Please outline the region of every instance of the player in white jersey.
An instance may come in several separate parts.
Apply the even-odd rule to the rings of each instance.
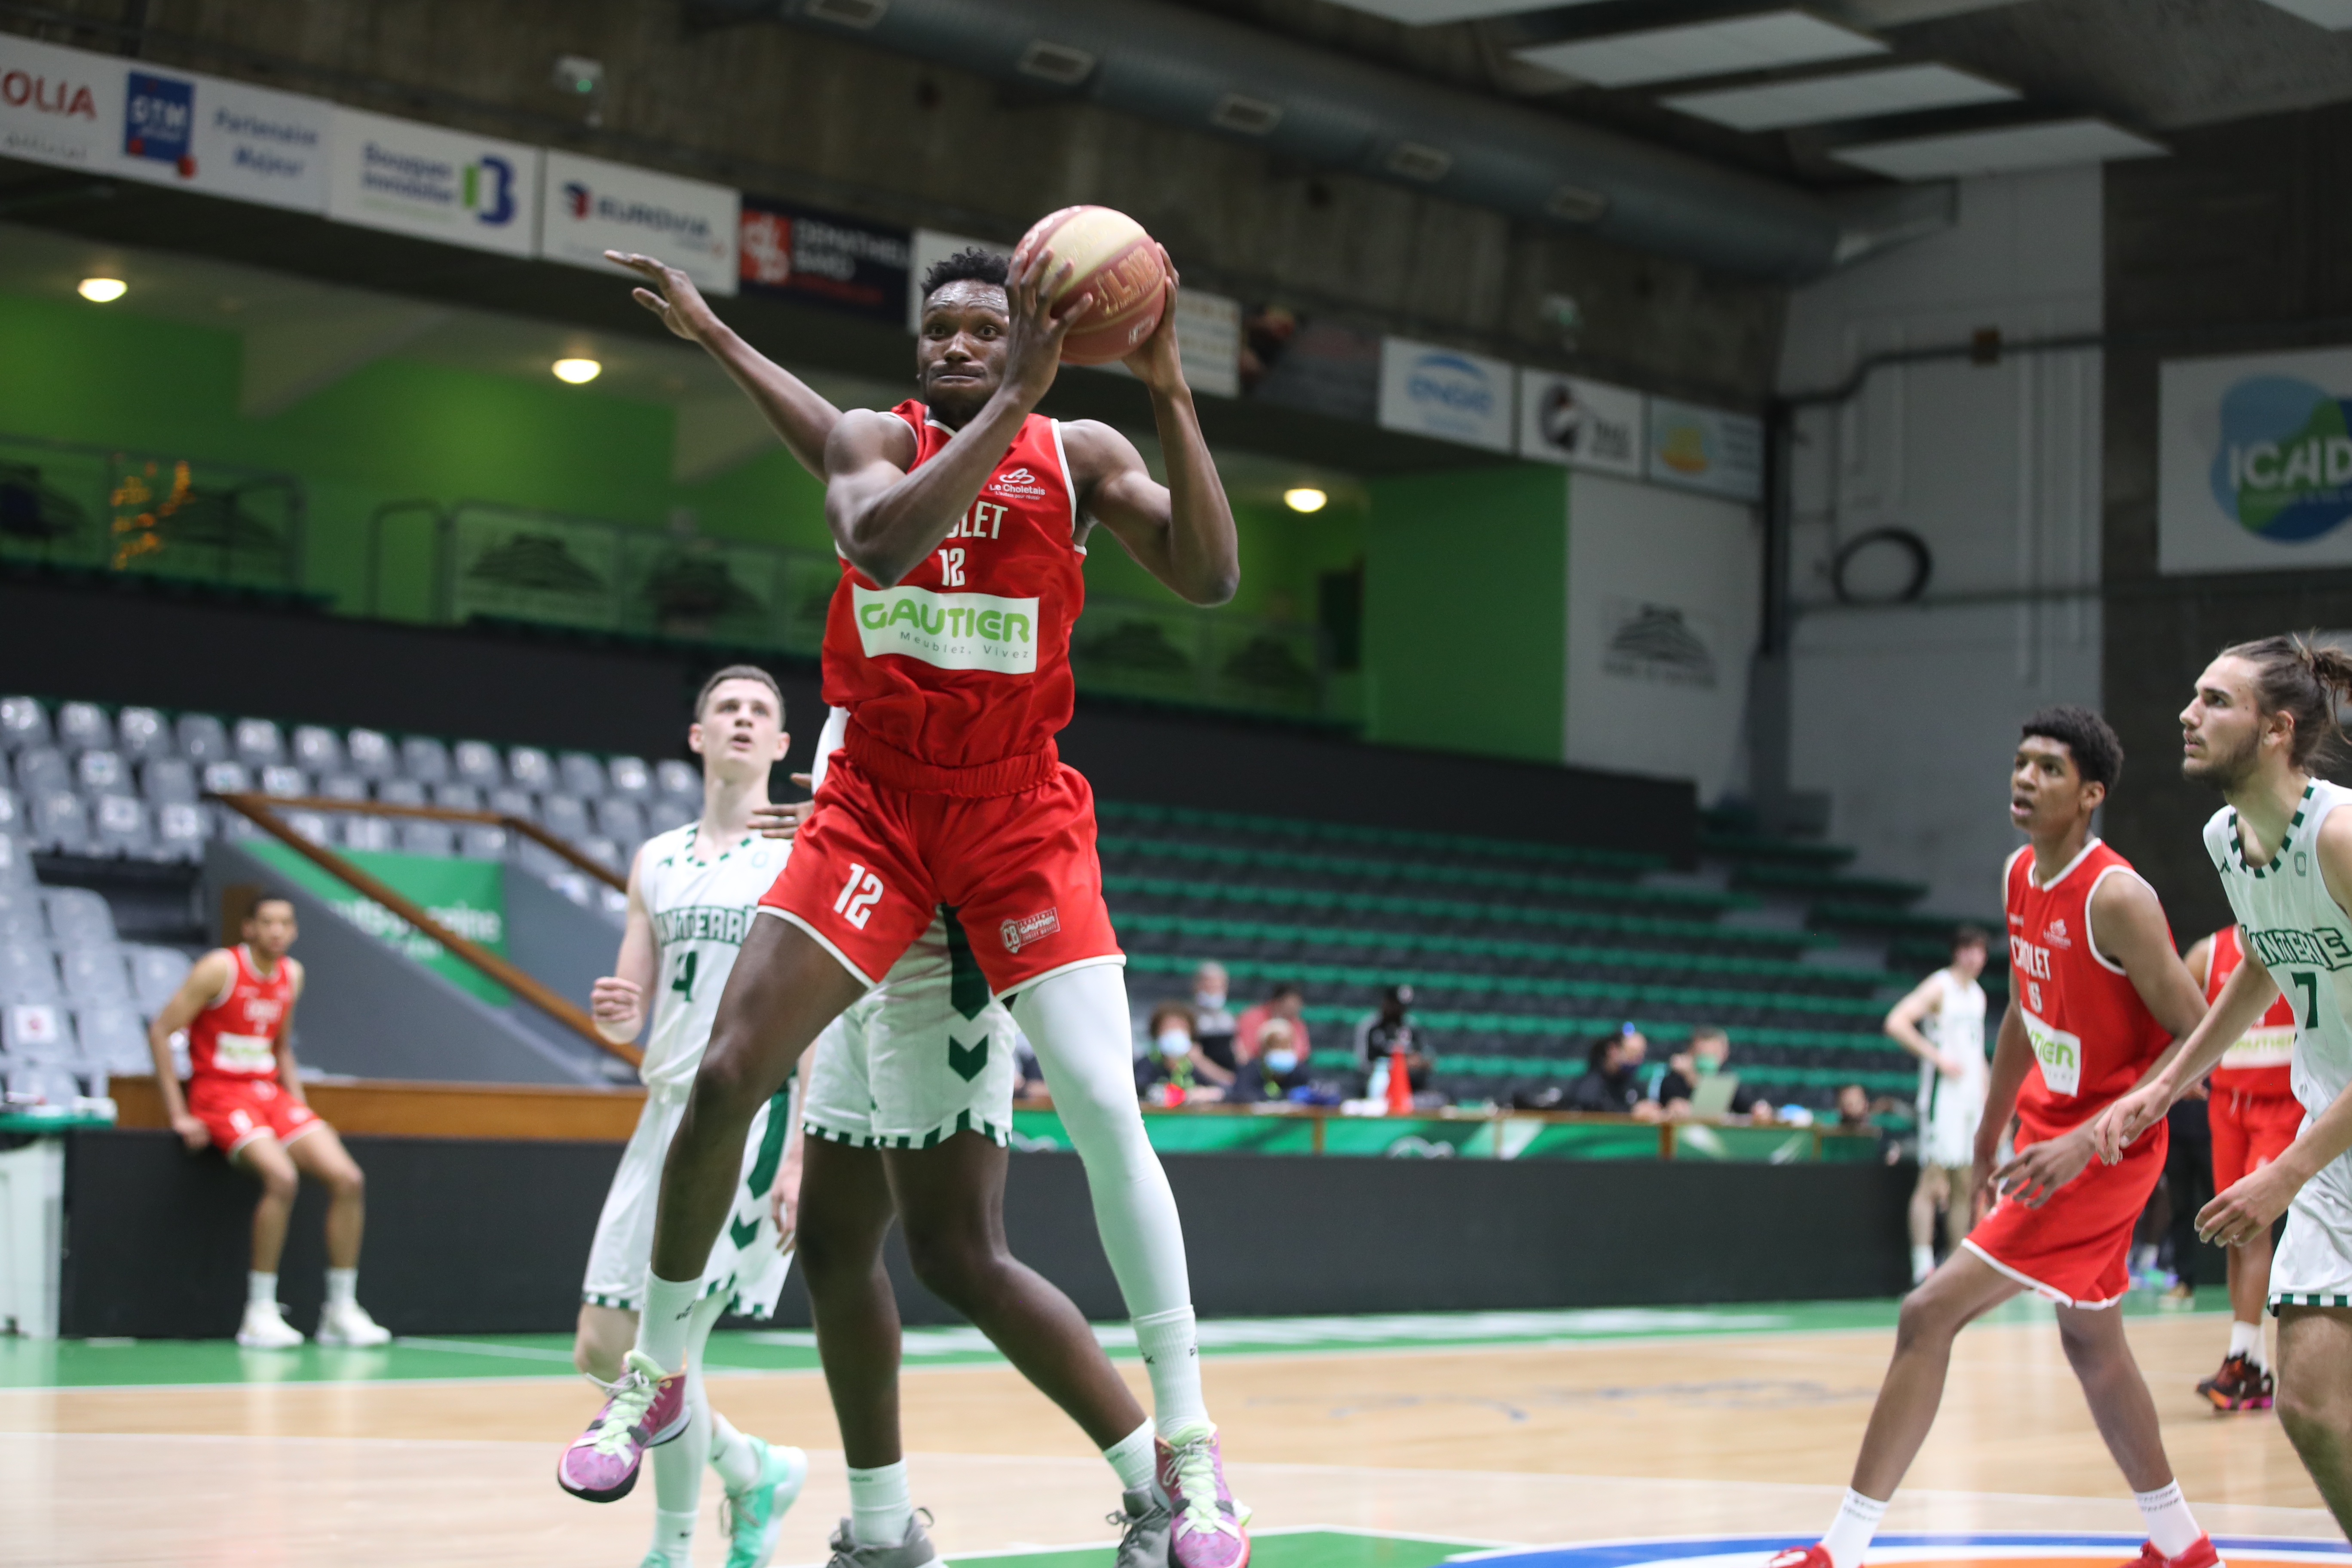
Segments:
[[[583,1285],[573,1361],[587,1376],[609,1386],[622,1377],[634,1337],[651,1248],[660,1172],[709,1038],[715,1007],[755,909],[790,849],[760,835],[754,811],[767,804],[770,772],[788,746],[782,696],[772,677],[751,666],[732,666],[712,676],[699,694],[688,744],[703,758],[704,809],[697,822],[648,839],[632,867],[625,926],[614,973],[595,983],[591,1002],[598,1029],[616,1043],[635,1039],[652,1010],[640,1069],[648,1094],[601,1213]],[[772,1556],[778,1527],[806,1479],[806,1455],[740,1434],[708,1405],[700,1373],[702,1344],[725,1310],[761,1318],[772,1314],[790,1264],[789,1200],[799,1154],[789,1085],[751,1122],[733,1210],[705,1269],[691,1321],[688,1422],[677,1439],[656,1451],[656,1530],[642,1568],[687,1568],[706,1461],[718,1470],[725,1489],[730,1568],[761,1568]],[[634,1486],[634,1471],[617,1489],[580,1494],[613,1501]]]
[[[2243,959],[2173,1062],[2143,1088],[2107,1109],[2095,1133],[2102,1157],[2111,1160],[2212,1068],[2283,993],[2295,1015],[2291,1084],[2306,1114],[2301,1131],[2283,1153],[2220,1193],[2197,1216],[2200,1237],[2237,1247],[2287,1216],[2269,1276],[2270,1307],[2277,1318],[2276,1408],[2285,1430],[2340,1528],[2352,1530],[2352,791],[2312,776],[2312,764],[2328,741],[2341,738],[2336,712],[2352,695],[2352,657],[2284,635],[2230,647],[2200,674],[2184,724],[2184,776],[2217,785],[2228,804],[2207,823],[2203,838],[2240,925]]]
[[[1920,1060],[1918,1178],[1907,1209],[1913,1283],[1922,1284],[1934,1269],[1933,1230],[1936,1209],[1944,1208],[1948,1247],[1957,1250],[1974,1221],[1974,1148],[1990,1079],[1984,1037],[1986,996],[1978,980],[1986,964],[1989,935],[1979,928],[1963,925],[1956,931],[1949,964],[1927,977],[1885,1016],[1884,1032]]]

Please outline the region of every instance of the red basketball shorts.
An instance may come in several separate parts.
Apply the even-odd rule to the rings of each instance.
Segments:
[[[814,809],[798,832],[785,868],[761,901],[761,909],[803,928],[866,984],[874,985],[929,924],[939,905],[953,911],[996,998],[1064,970],[1123,960],[1104,900],[1090,787],[1076,771],[1057,763],[1039,786],[1015,794],[975,798],[898,790],[877,783],[842,751],[834,755]]]
[[[259,1135],[268,1132],[285,1144],[325,1123],[305,1104],[296,1100],[272,1079],[211,1074],[191,1078],[185,1095],[188,1111],[206,1125],[215,1146],[231,1154]]]
[[[1962,1244],[2000,1272],[2060,1304],[2089,1308],[2111,1306],[2129,1290],[2128,1254],[2135,1226],[2163,1171],[2169,1130],[2160,1121],[2129,1146],[2120,1163],[2108,1166],[2095,1156],[2082,1173],[2051,1194],[2038,1209],[2003,1197]],[[2021,1150],[2049,1134],[2042,1130],[2028,1130],[2038,1133],[2017,1145]]]
[[[2304,1108],[2292,1093],[2268,1094],[2217,1088],[2211,1090],[2207,1109],[2212,1142],[2213,1180],[2217,1194],[2278,1158],[2299,1133],[2305,1118]]]

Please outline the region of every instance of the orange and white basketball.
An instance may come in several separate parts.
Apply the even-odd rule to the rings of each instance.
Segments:
[[[1050,247],[1058,258],[1074,264],[1070,281],[1054,296],[1055,300],[1091,291],[1096,297],[1073,323],[1061,353],[1064,363],[1084,365],[1108,364],[1134,352],[1156,329],[1165,308],[1167,274],[1158,245],[1138,222],[1121,212],[1097,205],[1075,205],[1051,213],[1033,226],[1013,251],[1013,267],[1015,274],[1040,247]]]

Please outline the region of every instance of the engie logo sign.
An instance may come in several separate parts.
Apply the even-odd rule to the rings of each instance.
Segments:
[[[2282,355],[2167,363],[2160,372],[2159,548],[2161,569],[2168,574],[2352,563],[2352,349]]]
[[[1506,452],[1514,447],[1514,371],[1500,361],[1441,346],[1388,337],[1382,342],[1380,422],[1388,427]]]

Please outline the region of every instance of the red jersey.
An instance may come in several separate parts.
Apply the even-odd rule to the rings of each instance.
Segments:
[[[2296,1025],[2291,1005],[2282,994],[2274,1000],[2254,1026],[2228,1048],[2210,1078],[2213,1089],[2239,1090],[2258,1096],[2292,1096],[2291,1059]],[[2212,934],[2205,994],[2209,1005],[2217,998],[2228,978],[2242,960],[2238,928],[2230,925]]]
[[[1068,640],[1085,599],[1075,485],[1068,475],[1058,422],[1032,414],[949,536],[898,584],[882,588],[845,562],[828,612],[823,652],[824,698],[851,713],[845,748],[883,783],[963,794],[948,784],[917,782],[938,770],[975,770],[1045,752],[1072,716],[1074,695]],[[910,399],[893,410],[916,434],[915,468],[937,457],[955,433],[928,417],[925,405]]]
[[[227,949],[236,971],[227,994],[202,1011],[189,1026],[188,1040],[192,1079],[213,1076],[252,1078],[274,1075],[278,1068],[273,1045],[293,1000],[292,967],[281,957],[273,973],[264,977],[256,968],[242,943]]]
[[[2017,1107],[2032,1142],[2073,1129],[2133,1088],[2147,1067],[2170,1043],[2171,1035],[2149,1012],[2121,967],[2095,950],[2088,908],[2097,887],[2111,875],[2137,876],[2122,857],[2095,838],[2045,887],[2034,883],[2031,846],[2015,853],[2005,870],[2006,914],[2011,963],[2011,984],[2038,1061],[2020,1089]]]

